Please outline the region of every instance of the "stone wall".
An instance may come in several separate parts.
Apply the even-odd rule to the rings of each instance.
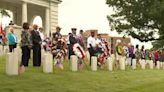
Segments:
[[[51,18],[50,22],[51,28],[50,27],[51,33],[56,31],[56,27],[58,24],[58,4],[57,4],[54,2],[52,2],[50,6],[50,20]]]
[[[6,9],[12,11],[13,13],[14,20],[13,18],[13,20],[16,25],[22,26],[22,1],[25,2],[27,2],[27,19],[29,23],[32,23],[35,16],[41,16],[43,24],[43,26],[47,32],[46,32],[47,34],[50,30],[51,32],[51,33],[56,31],[56,29],[55,29],[58,24],[58,5],[60,2],[60,0],[11,0],[13,1],[9,0],[0,0],[0,8]],[[49,24],[49,28],[47,28],[49,30],[46,30],[46,16],[45,17],[46,13],[46,10],[47,8],[50,9],[49,23],[47,24]]]

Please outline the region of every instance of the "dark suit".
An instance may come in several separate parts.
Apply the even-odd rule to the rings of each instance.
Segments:
[[[41,64],[41,43],[42,41],[38,31],[33,30],[31,33],[32,40],[33,46],[33,66],[40,66]]]
[[[69,56],[68,54],[68,59],[70,60],[71,55],[75,55],[74,51],[73,50],[73,46],[76,42],[77,44],[77,39],[74,37],[76,36],[70,35],[69,38],[70,45],[69,43],[68,48],[69,52],[68,50],[69,54],[68,52]]]

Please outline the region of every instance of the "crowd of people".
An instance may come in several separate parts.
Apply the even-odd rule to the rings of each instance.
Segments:
[[[20,45],[22,52],[22,57],[19,71],[22,73],[25,71],[25,67],[28,67],[29,60],[31,56],[31,49],[33,52],[33,66],[36,67],[40,67],[41,65],[41,49],[43,49],[47,52],[48,52],[52,53],[54,62],[54,65],[61,69],[64,69],[63,63],[64,59],[68,56],[68,60],[70,61],[71,57],[71,55],[76,55],[78,58],[78,68],[81,69],[84,67],[84,63],[85,63],[84,59],[86,56],[86,51],[88,51],[90,56],[89,65],[91,65],[91,58],[92,56],[96,56],[98,61],[97,65],[102,68],[103,68],[108,58],[113,54],[115,57],[115,65],[118,66],[121,60],[119,59],[125,58],[125,64],[128,65],[132,65],[132,60],[136,58],[137,64],[137,65],[141,65],[141,60],[153,60],[154,64],[157,65],[157,61],[164,62],[164,50],[162,49],[158,49],[154,48],[145,50],[144,46],[141,46],[141,49],[139,49],[139,45],[136,45],[135,47],[131,44],[125,44],[118,39],[116,42],[115,47],[114,53],[111,53],[111,48],[109,48],[109,42],[102,38],[100,34],[96,35],[94,31],[91,31],[90,35],[87,39],[87,43],[85,43],[84,39],[83,30],[80,30],[78,36],[77,33],[77,29],[75,28],[71,28],[71,31],[65,39],[61,33],[61,27],[57,26],[55,32],[51,34],[53,35],[50,37],[45,37],[43,33],[43,28],[38,28],[38,26],[34,24],[31,28],[29,23],[23,23],[21,35],[21,41],[19,45]],[[14,30],[12,27],[8,30],[11,31],[6,35],[8,43],[9,48],[9,52],[13,52],[16,47],[17,47],[18,43],[18,39],[16,35],[14,34]]]
[[[160,48],[161,49],[153,48],[149,49],[145,49],[144,45],[139,46],[141,47],[140,49],[138,44],[135,46],[129,43],[128,45],[124,44],[119,40],[117,40],[116,45],[116,61],[118,62],[121,60],[119,59],[125,57],[125,64],[128,65],[132,65],[132,60],[135,59],[136,59],[136,62],[139,67],[142,63],[142,62],[146,62],[144,63],[149,64],[152,59],[154,65],[157,66],[157,63],[158,61],[161,62],[160,67],[163,67],[164,69],[164,64],[161,63],[164,62],[164,49]]]

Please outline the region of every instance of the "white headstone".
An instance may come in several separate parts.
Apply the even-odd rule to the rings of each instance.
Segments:
[[[160,68],[163,69],[163,62],[160,62]]]
[[[141,67],[144,71],[145,67],[145,63],[146,64],[144,59],[142,59],[141,62]]]
[[[70,67],[71,71],[77,71],[78,69],[78,60],[77,56],[73,55],[71,56]]]
[[[21,63],[21,59],[22,55],[20,47],[18,47],[14,49],[14,51],[17,55],[19,63],[20,61]]]
[[[90,59],[90,55],[88,50],[86,53],[86,56],[89,61]]]
[[[3,46],[1,44],[0,46],[0,56],[4,54],[3,50]]]
[[[9,75],[18,75],[18,60],[17,53],[7,53],[6,61],[7,59],[6,64],[6,74]]]
[[[152,70],[154,66],[153,61],[154,60],[150,60],[149,63],[150,70],[151,68]]]
[[[53,71],[53,57],[51,53],[45,53],[44,55],[43,68],[43,72],[46,73],[52,73]]]
[[[127,65],[131,65],[131,58],[129,56],[127,59],[126,57],[126,61],[125,64]]]
[[[44,49],[41,49],[41,62],[42,64],[45,59],[44,54],[45,56],[45,52]]]
[[[125,57],[121,57],[119,60],[120,68],[121,70],[125,70]]]
[[[149,64],[150,60],[145,60],[145,65]]]
[[[91,58],[91,70],[93,71],[97,71],[97,57],[93,56]]]
[[[136,69],[136,59],[132,59],[132,69]]]
[[[8,46],[4,46],[4,53],[8,53],[9,51],[9,47]]]
[[[164,62],[162,62],[162,69],[164,69]]]
[[[107,67],[109,71],[113,71],[113,58],[111,57],[110,56],[107,60]]]
[[[156,68],[159,69],[160,69],[160,62],[159,61],[155,61],[157,62]]]

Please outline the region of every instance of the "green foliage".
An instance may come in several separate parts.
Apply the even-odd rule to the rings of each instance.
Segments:
[[[110,6],[108,7],[112,7],[115,13],[107,17],[112,30],[116,30],[119,33],[123,33],[127,35],[131,35],[133,38],[137,38],[138,39],[142,42],[152,41],[157,39],[154,35],[154,34],[158,32],[160,33],[164,31],[164,10],[164,0],[106,0],[106,3]],[[158,38],[158,41],[159,40],[164,38]]]
[[[56,1],[62,2],[62,0],[58,0]]]
[[[6,16],[10,17],[9,13],[4,9],[0,9],[0,14],[1,12],[2,16]]]

